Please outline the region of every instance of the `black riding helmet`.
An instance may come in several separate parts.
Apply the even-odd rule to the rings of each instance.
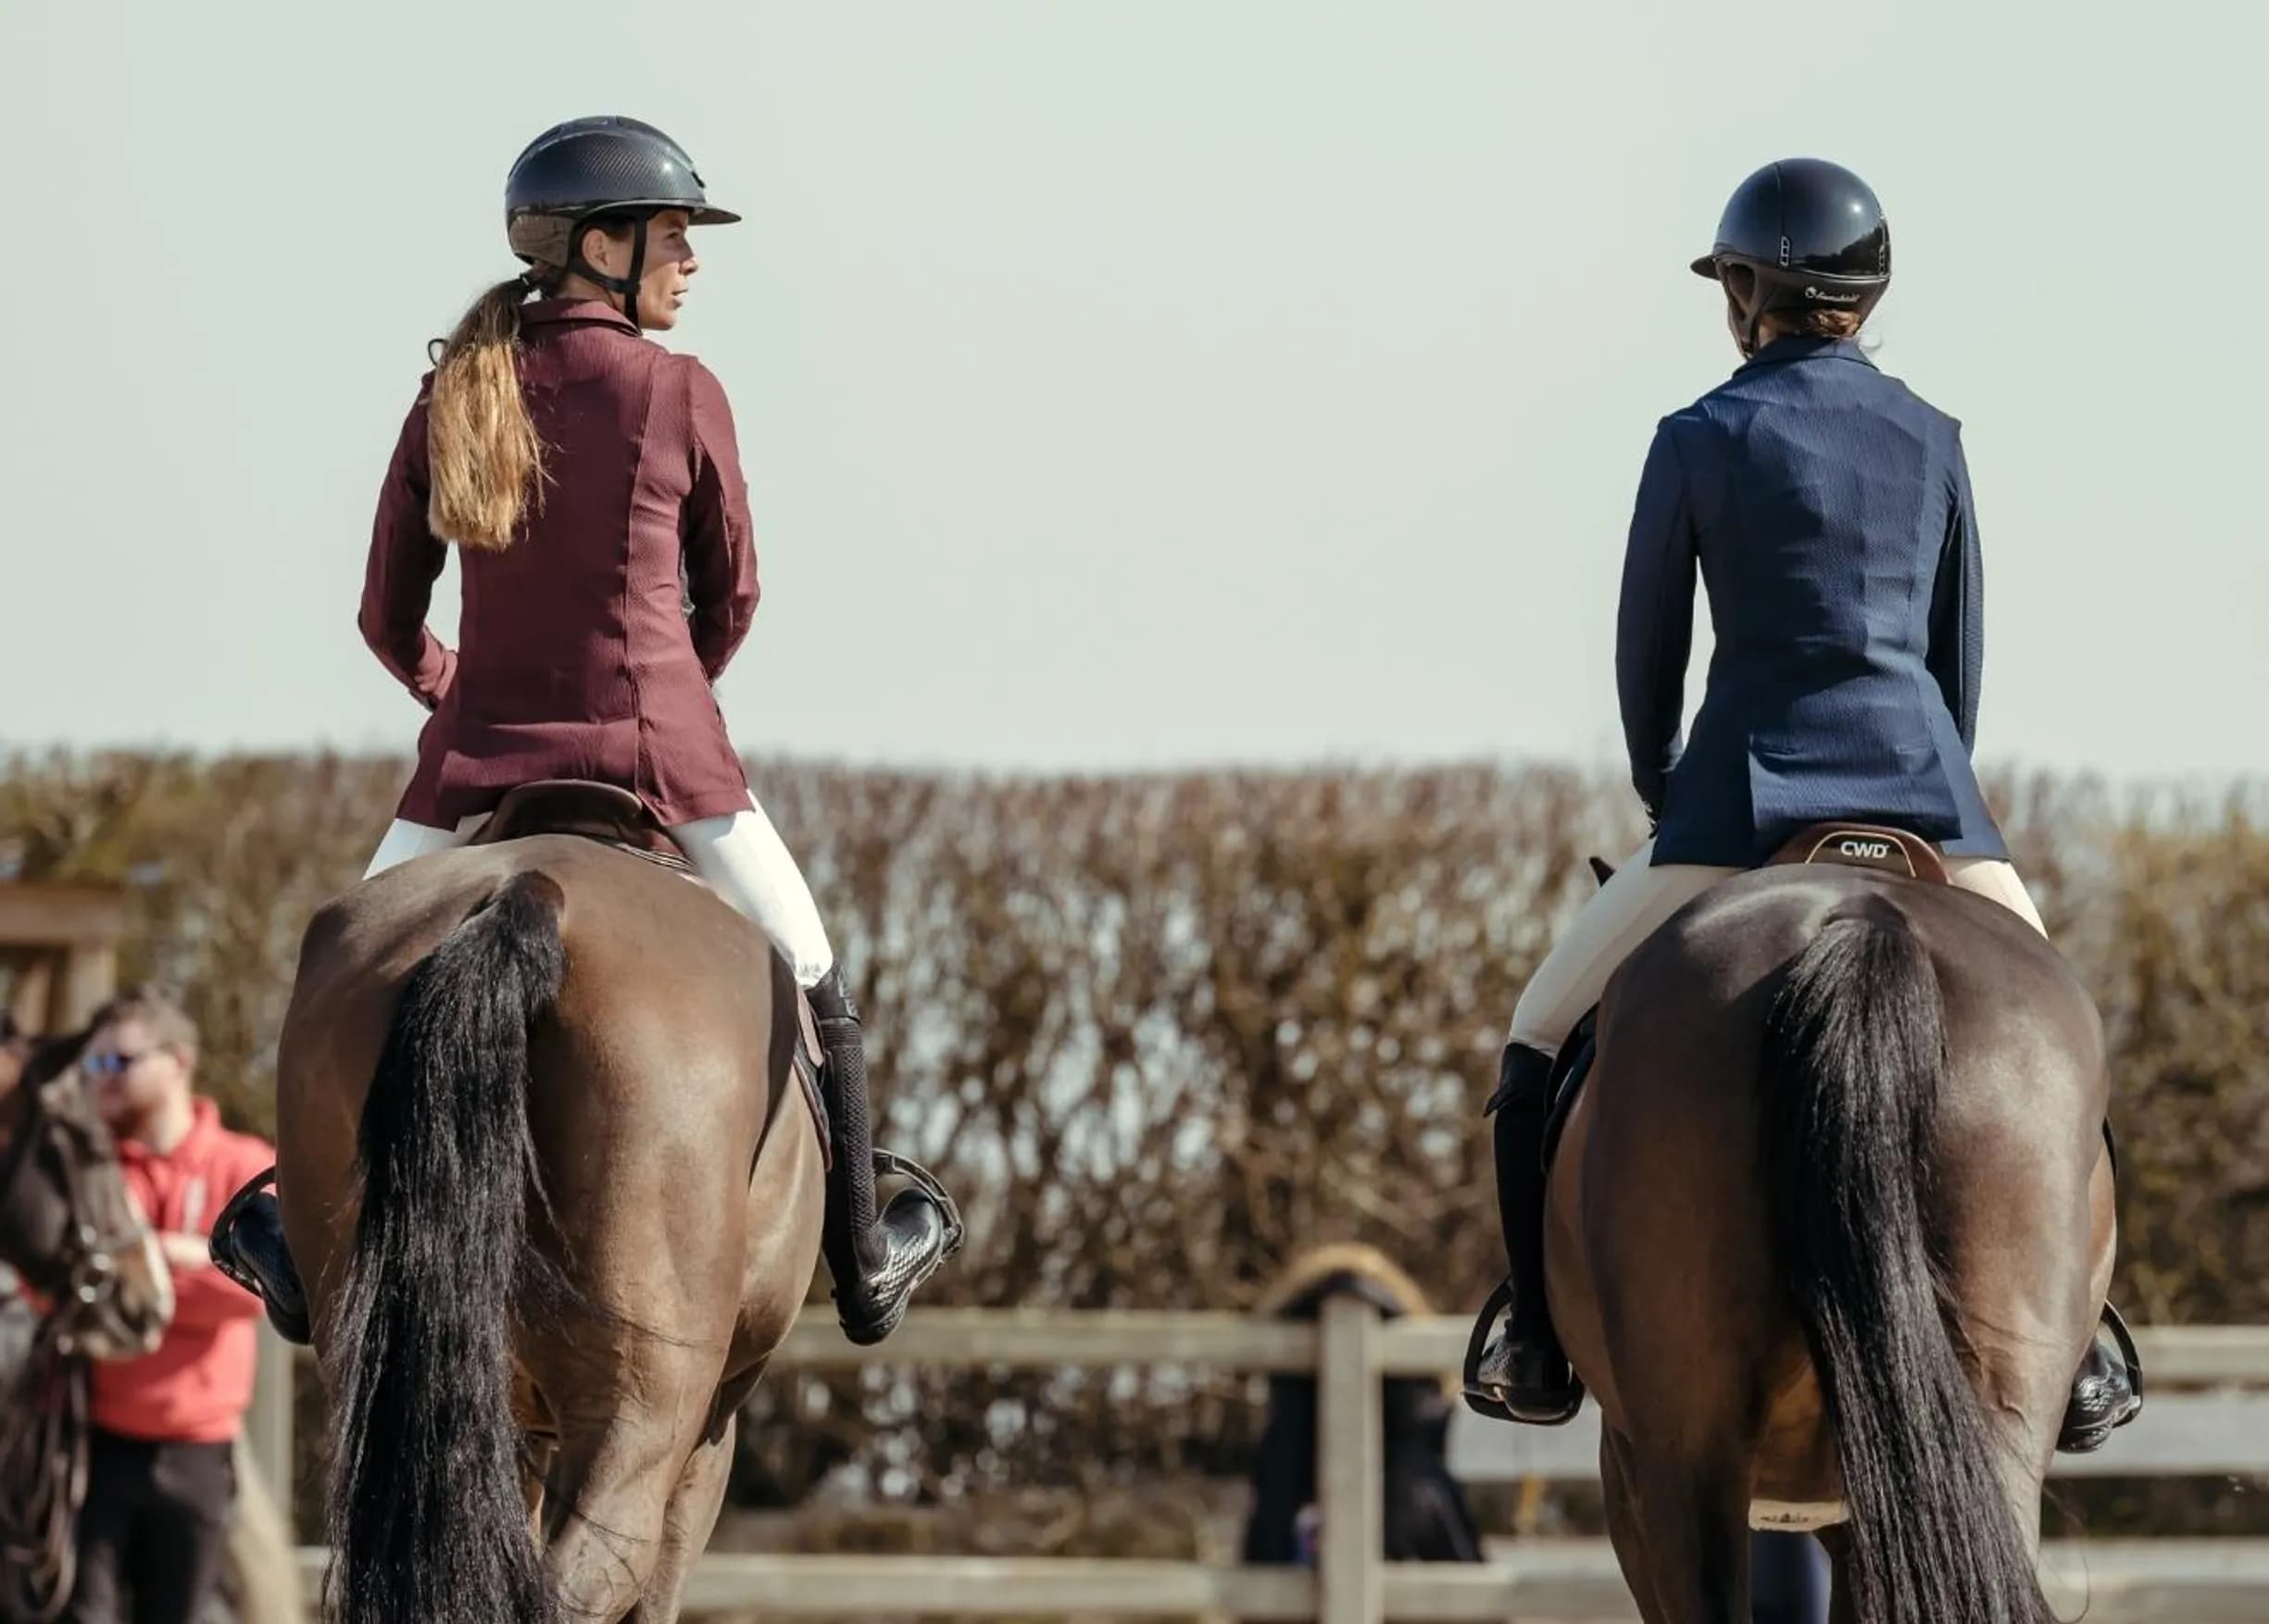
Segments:
[[[638,324],[636,292],[645,269],[647,219],[666,209],[684,209],[696,226],[733,223],[742,217],[708,204],[702,181],[686,152],[662,131],[636,119],[614,115],[570,119],[540,134],[515,160],[507,181],[507,237],[515,255],[538,270],[571,270],[624,297],[625,315]],[[617,220],[635,222],[631,269],[624,278],[609,277],[582,258],[580,244],[585,230]]]
[[[1884,211],[1873,190],[1854,172],[1824,159],[1793,158],[1766,165],[1743,181],[1723,211],[1711,253],[1692,262],[1696,274],[1722,281],[1725,266],[1748,267],[1757,282],[1743,348],[1753,351],[1759,324],[1769,310],[1794,306],[1851,310],[1864,319],[1887,288],[1891,273],[1890,236]]]

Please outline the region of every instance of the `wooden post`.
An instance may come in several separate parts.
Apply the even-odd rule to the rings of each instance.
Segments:
[[[47,951],[10,950],[7,959],[14,975],[9,989],[8,1009],[21,1028],[35,1034],[59,1030],[51,1025],[51,993],[58,955]]]
[[[248,1441],[259,1468],[288,1520],[292,1515],[297,1481],[294,1462],[294,1383],[295,1364],[295,1350],[276,1334],[263,1318],[259,1323],[255,1390],[245,1424]]]
[[[19,987],[11,1001],[21,1006],[34,992],[44,992],[45,1008],[39,1014],[39,1024],[51,1034],[79,1027],[116,990],[117,945],[126,932],[127,914],[123,893],[116,887],[59,882],[0,881],[0,948],[28,950],[48,968],[29,970],[27,980],[38,984]]]
[[[1318,1393],[1319,1447],[1318,1476],[1322,1516],[1321,1617],[1323,1624],[1379,1624],[1384,1613],[1384,1434],[1380,1319],[1376,1306],[1351,1294],[1328,1297],[1323,1305]]]
[[[71,1031],[88,1020],[116,992],[117,953],[108,943],[80,943],[69,947],[62,974],[51,993],[51,1031]]]

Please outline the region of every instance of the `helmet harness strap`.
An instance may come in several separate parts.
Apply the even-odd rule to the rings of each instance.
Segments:
[[[1742,342],[1742,353],[1745,357],[1753,357],[1757,351],[1759,335],[1764,317],[1781,302],[1786,289],[1780,276],[1763,274],[1762,268],[1752,268],[1751,294]],[[1785,272],[1790,263],[1791,250],[1787,235],[1782,234],[1778,245],[1778,269]]]
[[[582,254],[582,241],[586,232],[599,225],[603,216],[586,216],[576,223],[567,269],[593,281],[621,298],[622,312],[635,329],[644,330],[639,309],[639,293],[646,260],[649,216],[642,213],[633,217],[632,256],[626,277],[611,277],[588,262]]]

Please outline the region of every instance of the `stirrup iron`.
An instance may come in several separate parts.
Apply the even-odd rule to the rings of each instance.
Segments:
[[[965,1226],[956,1201],[934,1175],[916,1161],[877,1147],[871,1154],[873,1174],[878,1180],[888,1177],[902,1178],[918,1189],[938,1206],[947,1234],[941,1258],[958,1254],[965,1239]]]
[[[1471,1332],[1461,1369],[1462,1396],[1468,1407],[1486,1418],[1511,1422],[1519,1421],[1506,1402],[1479,1383],[1479,1365],[1488,1346],[1491,1331],[1512,1306],[1514,1293],[1510,1277],[1498,1284],[1487,1296]]]

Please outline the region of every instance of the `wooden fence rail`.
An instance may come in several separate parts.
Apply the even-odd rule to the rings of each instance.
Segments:
[[[1385,1618],[1624,1620],[1634,1617],[1611,1555],[1600,1542],[1520,1542],[1486,1566],[1390,1565],[1381,1551],[1381,1377],[1452,1370],[1462,1356],[1467,1322],[1440,1317],[1384,1321],[1368,1304],[1339,1297],[1310,1325],[1224,1314],[938,1309],[918,1312],[883,1346],[854,1348],[821,1315],[797,1325],[773,1368],[837,1368],[868,1365],[987,1368],[1190,1366],[1317,1374],[1322,1415],[1317,1486],[1326,1538],[1320,1572],[1140,1561],[712,1555],[697,1568],[688,1606],[698,1610],[754,1608],[832,1616],[997,1614],[1187,1615],[1370,1624]],[[2138,1337],[2153,1392],[2144,1418],[2096,1457],[2058,1457],[2062,1475],[2269,1477],[2269,1327],[2160,1328]],[[2139,1541],[2053,1546],[2047,1565],[2061,1608],[2087,1605],[2092,1624],[2203,1624],[2269,1617],[2269,1541]],[[1509,1428],[1463,1417],[1451,1432],[1452,1468],[1469,1480],[1596,1476],[1597,1416],[1562,1430]],[[293,1482],[288,1351],[267,1343],[252,1426],[271,1482]],[[310,1548],[302,1563],[319,1572],[325,1554]]]

